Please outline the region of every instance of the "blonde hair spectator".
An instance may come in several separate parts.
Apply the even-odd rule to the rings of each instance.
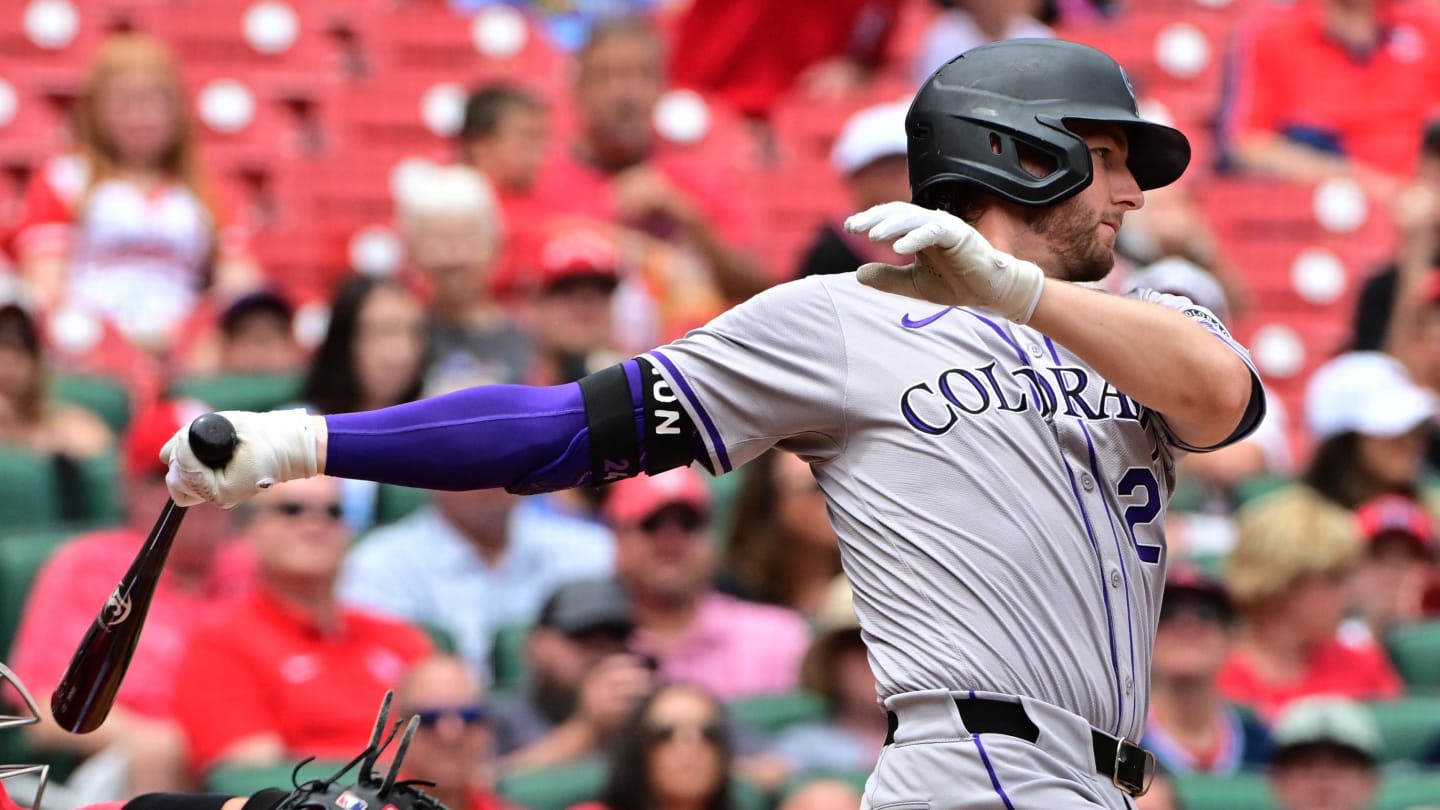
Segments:
[[[1309,576],[1325,576],[1349,571],[1359,566],[1364,546],[1351,512],[1298,488],[1290,488],[1281,491],[1245,510],[1238,517],[1238,540],[1226,563],[1225,578],[1227,589],[1240,612],[1246,615],[1265,610],[1271,602]]]
[[[397,219],[406,233],[412,233],[426,220],[433,217],[471,218],[484,229],[476,235],[483,237],[493,252],[495,240],[501,232],[499,206],[492,185],[478,172],[466,166],[417,163],[412,170],[403,172],[394,190]]]

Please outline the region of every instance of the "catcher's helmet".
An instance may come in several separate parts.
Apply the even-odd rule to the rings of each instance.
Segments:
[[[1078,43],[1047,39],[1014,39],[979,46],[960,55],[933,73],[913,100],[906,118],[909,173],[913,201],[921,205],[934,205],[934,189],[955,182],[977,186],[1013,202],[1030,206],[1045,206],[1061,202],[1084,189],[1092,180],[1092,164],[1085,141],[1067,128],[1066,121],[1080,120],[1121,124],[1129,141],[1128,167],[1142,190],[1164,186],[1180,178],[1191,157],[1189,142],[1180,131],[1140,118],[1132,86],[1120,65],[1099,50]],[[1037,178],[1020,166],[1016,141],[1055,159],[1057,170]]]

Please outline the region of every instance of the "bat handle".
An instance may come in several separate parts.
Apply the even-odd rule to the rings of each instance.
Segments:
[[[219,470],[228,465],[239,442],[234,426],[229,420],[217,413],[207,413],[196,418],[190,425],[188,436],[191,449],[199,460],[212,469]]]

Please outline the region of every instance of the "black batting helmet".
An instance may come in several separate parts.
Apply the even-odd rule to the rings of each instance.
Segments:
[[[1139,117],[1133,89],[1122,67],[1103,52],[1079,43],[1049,39],[1013,39],[983,45],[963,53],[933,73],[913,100],[906,119],[909,173],[913,201],[921,205],[935,205],[934,190],[953,182],[979,187],[1020,205],[1041,206],[1056,204],[1080,192],[1092,181],[1092,166],[1086,142],[1068,129],[1067,121],[1115,122],[1126,130],[1129,146],[1128,167],[1142,190],[1164,186],[1180,178],[1192,155],[1187,138],[1177,130]],[[1054,159],[1057,170],[1038,178],[1021,167],[1016,142]]]

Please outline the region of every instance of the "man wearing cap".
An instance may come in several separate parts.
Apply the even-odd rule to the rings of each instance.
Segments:
[[[1417,500],[1401,495],[1384,495],[1364,503],[1355,513],[1366,549],[1357,584],[1357,599],[1361,622],[1375,638],[1380,639],[1397,626],[1420,621],[1425,618],[1424,598],[1435,569],[1436,530],[1431,515]]]
[[[616,535],[616,574],[630,596],[636,614],[635,650],[656,656],[664,679],[697,683],[724,699],[787,691],[797,686],[799,666],[810,639],[803,618],[788,609],[748,602],[716,592],[711,585],[715,567],[715,552],[708,530],[713,502],[706,484],[692,468],[682,467],[661,474],[622,480],[612,485],[604,512]]]
[[[847,121],[830,152],[831,166],[843,181],[848,192],[851,210],[863,210],[890,200],[908,197],[907,141],[904,125],[908,105],[900,101],[867,108],[856,113]],[[801,260],[796,277],[850,272],[859,265],[873,261],[894,261],[898,257],[888,248],[847,232],[838,220],[824,222],[817,230],[814,240]]]
[[[1188,563],[1176,562],[1171,566],[1160,611],[1152,667],[1153,691],[1143,743],[1155,753],[1160,770],[1175,774],[1207,773],[1225,775],[1265,763],[1269,754],[1268,732],[1255,716],[1227,703],[1220,693],[1217,676],[1233,645],[1236,627],[1235,611],[1222,585]]]
[[[1378,761],[1382,739],[1374,719],[1360,704],[1341,698],[1314,698],[1294,703],[1277,721],[1273,729],[1275,751],[1269,774],[1272,791],[1280,810],[1362,810],[1373,807],[1380,789],[1381,775]]]
[[[305,355],[294,334],[294,312],[290,303],[280,293],[270,290],[261,290],[241,297],[225,308],[219,317],[217,371],[224,374],[301,374],[305,365]]]
[[[522,694],[496,702],[495,723],[498,750],[508,770],[561,766],[597,755],[639,700],[655,685],[653,661],[630,652],[627,645],[634,629],[633,613],[627,596],[615,580],[583,580],[560,586],[545,602],[526,642],[528,680]]]
[[[129,672],[106,723],[92,734],[68,734],[49,720],[26,728],[30,743],[40,748],[74,753],[87,758],[111,749],[115,755],[96,758],[69,782],[78,799],[95,801],[151,791],[183,788],[184,741],[170,705],[176,683],[175,670],[192,633],[202,621],[249,589],[253,579],[253,558],[242,545],[222,542],[229,530],[229,514],[218,510],[195,510],[179,529],[161,577]],[[41,709],[48,712],[50,695],[64,673],[77,642],[95,619],[95,605],[101,605],[134,559],[167,497],[164,479],[167,467],[158,460],[159,449],[174,431],[209,408],[195,401],[159,402],[137,416],[126,438],[124,492],[127,520],[124,526],[87,533],[67,541],[40,570],[24,605],[9,662],[33,692]]]

